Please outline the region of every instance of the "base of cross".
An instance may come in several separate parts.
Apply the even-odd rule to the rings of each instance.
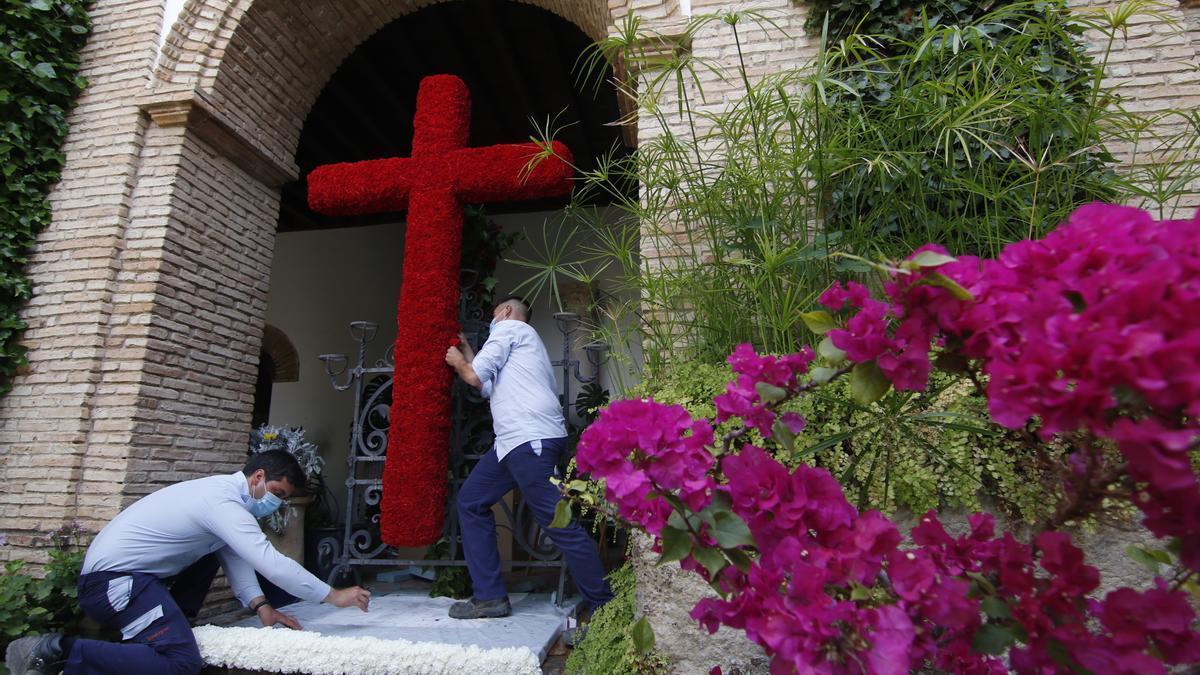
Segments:
[[[230,627],[202,626],[194,630],[208,672],[247,673],[413,673],[520,673],[541,674],[541,664],[568,623],[571,607],[558,607],[548,594],[511,594],[513,615],[500,619],[458,620],[447,618],[451,598],[429,598],[426,591],[406,591],[373,597],[369,613],[310,602],[299,602],[282,609],[300,621],[305,631],[261,628],[253,616]]]

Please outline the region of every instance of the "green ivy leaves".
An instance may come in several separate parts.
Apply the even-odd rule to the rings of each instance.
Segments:
[[[0,189],[0,395],[8,391],[17,368],[25,363],[25,348],[18,344],[19,332],[25,327],[18,314],[32,290],[23,270],[37,234],[50,222],[50,212],[45,195],[58,179],[65,159],[59,149],[68,132],[67,112],[86,82],[79,75],[80,53],[91,27],[83,0],[5,0],[0,17],[0,121],[0,162],[5,178]]]

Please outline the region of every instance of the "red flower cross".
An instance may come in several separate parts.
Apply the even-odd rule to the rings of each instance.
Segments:
[[[442,363],[446,348],[458,331],[459,272],[463,217],[462,204],[521,200],[566,194],[570,191],[572,171],[567,147],[555,141],[554,154],[529,171],[525,168],[541,149],[534,143],[469,148],[470,94],[462,80],[449,74],[425,77],[419,85],[411,156],[319,166],[308,175],[308,206],[326,215],[353,215],[408,210],[395,358],[392,407],[382,497],[382,538],[395,547],[433,544],[442,534],[447,488],[447,449],[450,426],[452,372]]]

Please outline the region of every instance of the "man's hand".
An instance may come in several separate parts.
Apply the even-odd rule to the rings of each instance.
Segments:
[[[463,365],[464,365],[468,362],[459,347],[452,346],[447,349],[445,360],[446,363],[457,370]]]
[[[364,612],[367,612],[370,599],[370,592],[358,586],[353,586],[341,589],[332,589],[323,601],[337,607],[343,607],[356,606]]]
[[[458,335],[459,342],[458,346],[464,355],[465,361],[469,363],[473,361],[474,352],[469,341],[463,332],[459,332]]]
[[[447,350],[445,358],[445,362],[454,369],[457,375],[467,384],[478,389],[482,389],[482,384],[470,363],[473,358],[473,352],[469,359],[462,350],[463,346],[469,351],[471,349],[465,341],[460,343],[460,346],[450,346]]]
[[[263,626],[267,627],[271,627],[278,623],[290,629],[297,630],[302,630],[302,626],[296,618],[290,615],[280,612],[272,607],[268,604],[264,604],[258,608],[257,613],[259,619]]]

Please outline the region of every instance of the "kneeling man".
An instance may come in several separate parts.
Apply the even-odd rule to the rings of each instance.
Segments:
[[[12,673],[67,673],[140,675],[200,673],[203,663],[188,620],[196,617],[219,565],[223,569],[237,598],[257,614],[264,627],[279,624],[295,629],[302,628],[296,619],[269,606],[257,581],[255,571],[298,598],[367,611],[370,593],[357,586],[335,590],[274,549],[256,520],[272,513],[304,486],[305,475],[294,457],[284,449],[252,454],[242,471],[178,483],[147,495],[120,513],[99,533],[87,550],[78,584],[78,605],[92,618],[121,632],[122,644],[52,635],[25,637],[10,643],[5,660]]]

